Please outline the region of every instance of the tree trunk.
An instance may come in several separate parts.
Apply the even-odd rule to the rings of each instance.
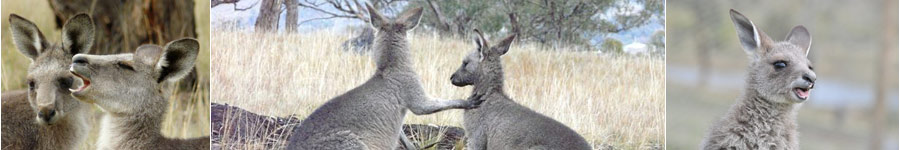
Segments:
[[[711,73],[711,65],[712,63],[710,54],[712,50],[710,48],[712,47],[706,42],[700,41],[700,42],[698,46],[699,47],[697,55],[698,65],[698,70],[697,87],[700,89],[705,89],[708,83],[709,78]]]
[[[262,0],[262,4],[260,8],[259,13],[255,25],[255,30],[258,32],[272,32],[277,31],[278,27],[278,22],[280,18],[281,11],[281,7],[283,3],[283,0]]]
[[[891,68],[889,64],[897,60],[890,59],[898,54],[892,53],[896,51],[897,45],[895,42],[898,41],[897,36],[897,17],[896,0],[884,0],[882,18],[882,48],[875,65],[877,67],[875,70],[875,93],[875,100],[872,118],[870,143],[873,150],[878,150],[883,149],[882,145],[882,141],[884,129],[883,121],[886,117],[885,98],[888,89],[887,84],[891,80],[887,70],[892,70],[897,68]]]
[[[142,44],[152,44],[163,45],[170,41],[186,37],[197,38],[195,22],[193,1],[177,0],[139,0],[133,1],[95,0],[49,0],[56,17],[57,28],[61,28],[65,20],[79,13],[89,13],[94,20],[97,30],[93,54],[113,54],[131,52]]]
[[[299,26],[299,17],[298,19],[299,14],[298,10],[299,4],[299,0],[285,0],[284,4],[286,8],[286,16],[285,28],[286,32],[291,33],[296,32]]]
[[[68,18],[81,13],[86,13],[92,16],[96,29],[94,45],[91,54],[107,54],[130,53],[143,44],[149,44],[164,45],[168,42],[182,38],[197,38],[194,8],[194,1],[186,0],[137,0],[129,1],[107,0],[48,0],[56,18],[57,28],[61,28]],[[192,90],[197,78],[197,72],[193,71],[180,82],[181,90]]]

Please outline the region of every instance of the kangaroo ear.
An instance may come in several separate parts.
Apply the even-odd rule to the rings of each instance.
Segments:
[[[370,25],[371,25],[375,28],[381,28],[386,22],[385,23],[386,19],[371,5],[372,4],[366,3],[366,7],[370,17]]]
[[[771,44],[772,42],[769,38],[752,23],[752,21],[733,9],[731,9],[730,14],[739,38],[741,44],[743,48],[749,55],[754,56],[760,53],[764,53]]]
[[[415,8],[407,11],[401,14],[398,18],[399,21],[402,21],[407,30],[411,30],[415,28],[419,22],[421,17],[423,13],[423,8],[419,7],[420,8]]]
[[[473,39],[473,40],[476,45],[476,49],[480,52],[483,47],[482,43],[480,38],[476,37],[474,38]]]
[[[48,45],[48,43],[44,37],[35,24],[15,14],[11,14],[9,19],[10,27],[11,32],[14,43],[19,51],[21,53],[33,61],[39,54],[43,52]]]
[[[90,51],[94,41],[94,35],[95,27],[91,18],[86,14],[79,14],[69,19],[63,27],[62,39],[63,49],[67,51],[69,54],[73,55],[81,53],[87,53]]]
[[[139,46],[135,52],[134,57],[134,61],[143,64],[156,66],[157,63],[162,54],[163,50],[163,48],[159,46],[151,44],[145,44],[140,46]]]
[[[516,36],[514,33],[513,35],[511,35],[499,42],[498,45],[495,46],[491,49],[501,55],[502,55],[508,52],[509,49]]]
[[[793,28],[791,32],[787,35],[786,40],[795,45],[800,47],[802,51],[805,55],[808,55],[811,45],[811,38],[810,34],[806,28],[804,26],[800,25]]]
[[[488,42],[485,38],[482,32],[478,29],[473,29],[474,33],[475,32],[477,37],[475,39],[477,45],[478,43],[478,50],[481,54],[483,57],[488,52],[484,50],[487,48],[489,48],[489,46]]]
[[[167,81],[176,81],[182,78],[186,75],[190,73],[196,60],[199,50],[199,45],[198,40],[187,38],[170,42],[166,45],[162,54],[157,63],[155,68],[159,74],[158,82]]]

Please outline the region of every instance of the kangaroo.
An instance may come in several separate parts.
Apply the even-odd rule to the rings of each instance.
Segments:
[[[422,8],[417,8],[401,13],[396,19],[388,20],[367,3],[371,26],[376,29],[373,55],[377,69],[375,73],[368,81],[357,87],[328,101],[310,114],[292,134],[287,149],[314,149],[318,150],[337,149],[367,149],[388,150],[395,149],[398,143],[397,138],[401,136],[402,124],[407,108],[417,115],[425,115],[448,109],[469,109],[477,107],[480,101],[452,100],[441,100],[427,96],[420,82],[420,78],[413,69],[407,39],[407,32],[416,27],[422,14]]]
[[[748,19],[740,13],[732,9],[730,15],[735,26],[742,47],[749,56],[750,60],[746,82],[746,86],[742,94],[724,117],[713,125],[701,145],[702,149],[732,149],[795,150],[799,148],[796,118],[796,110],[809,98],[810,92],[814,86],[816,77],[810,62],[806,57],[810,49],[811,43],[811,36],[804,26],[795,26],[787,36],[785,41],[775,42]]]
[[[473,96],[478,96],[485,101],[479,108],[466,110],[464,114],[464,125],[467,137],[466,149],[471,150],[498,149],[538,149],[587,150],[591,149],[590,145],[577,133],[563,124],[549,117],[545,116],[515,102],[504,91],[504,83],[501,56],[507,52],[516,35],[512,35],[505,38],[497,45],[492,47],[484,37],[481,32],[476,29],[475,31],[479,37],[475,39],[476,49],[468,54],[465,58],[462,65],[451,77],[452,84],[462,87],[463,86],[474,85]]]
[[[88,124],[90,105],[76,100],[71,96],[69,89],[80,83],[66,69],[73,55],[88,52],[92,49],[95,28],[92,19],[86,14],[75,15],[67,20],[62,30],[62,44],[52,44],[44,38],[43,34],[34,23],[15,14],[11,14],[9,20],[13,41],[20,53],[32,60],[28,70],[26,82],[28,86],[27,90],[12,91],[3,93],[2,110],[2,149],[35,149],[39,150],[64,149],[76,149],[84,140],[89,130]]]
[[[81,79],[85,83],[80,86],[72,89],[72,96],[81,101],[97,105],[106,113],[102,121],[101,131],[97,144],[99,149],[134,149],[138,150],[155,149],[188,149],[192,150],[209,149],[209,136],[205,137],[189,139],[175,139],[164,137],[161,133],[161,126],[164,114],[168,106],[167,94],[164,94],[163,85],[180,80],[191,71],[198,54],[199,44],[195,39],[181,39],[168,43],[164,48],[154,45],[143,45],[137,48],[134,54],[98,55],[77,54],[73,58],[70,70],[73,75]]]

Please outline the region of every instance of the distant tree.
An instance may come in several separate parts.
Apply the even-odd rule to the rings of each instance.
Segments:
[[[613,38],[606,38],[601,45],[602,49],[606,51],[604,52],[610,52],[618,54],[620,54],[624,53],[623,48],[623,43],[617,39]]]
[[[411,1],[409,8],[425,7],[428,11],[422,21],[427,26],[433,27],[441,33],[456,36],[464,36],[469,34],[472,29],[477,28],[488,34],[508,34],[512,25],[507,17],[511,14],[516,14],[518,21],[519,40],[530,41],[551,45],[576,45],[589,46],[591,38],[601,34],[617,33],[645,25],[654,17],[661,19],[660,14],[664,12],[663,2],[659,0],[630,0],[622,1],[600,0],[579,0],[563,1],[541,0],[523,0],[519,1],[501,0],[481,0],[477,1],[459,0],[443,1],[431,0]],[[616,12],[635,12],[631,13],[605,14],[607,10],[618,10]],[[643,5],[643,9],[639,10],[631,5]],[[612,19],[602,17],[608,14]]]
[[[285,18],[286,16],[285,23],[285,31],[290,33],[291,32],[296,32],[299,27],[299,21],[298,23],[299,15],[298,8],[299,0],[285,0],[284,4],[286,13]]]
[[[282,7],[284,0],[261,0],[262,5],[261,6],[255,24],[255,30],[258,32],[270,32],[277,31],[278,27],[278,23],[280,19]]]
[[[877,81],[883,81],[874,83],[874,100],[872,112],[870,138],[870,149],[883,149],[882,139],[884,134],[884,119],[887,118],[886,103],[886,99],[885,95],[889,91],[888,87],[890,79],[896,77],[888,75],[890,70],[896,69],[896,66],[891,66],[898,61],[895,59],[897,55],[897,32],[897,0],[883,0],[882,8],[881,31],[882,34],[881,49],[879,53],[876,57],[875,71],[874,78]]]
[[[651,45],[659,49],[661,50],[659,51],[664,51],[665,49],[665,42],[666,34],[665,30],[660,30],[655,32],[651,35],[650,44]]]

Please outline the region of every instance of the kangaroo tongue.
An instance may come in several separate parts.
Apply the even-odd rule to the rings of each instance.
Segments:
[[[83,84],[76,89],[70,89],[70,91],[74,92],[78,92],[83,90],[87,88],[91,83],[92,82],[88,79],[82,76],[81,75],[74,72],[72,72],[73,75],[81,79]]]
[[[794,90],[798,97],[799,96],[801,98],[805,99],[809,97],[810,91],[811,90],[799,88],[795,88]]]

